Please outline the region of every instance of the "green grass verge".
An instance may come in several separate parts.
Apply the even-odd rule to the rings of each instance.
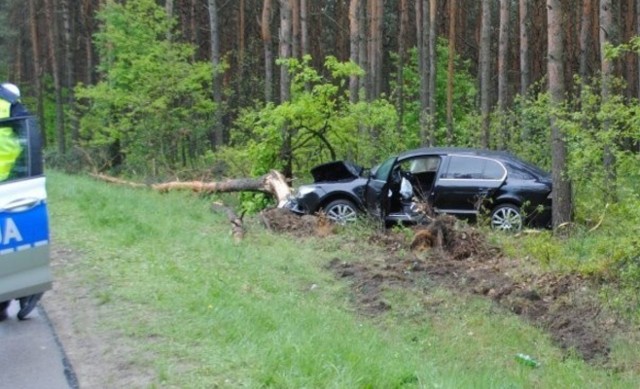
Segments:
[[[437,287],[427,296],[407,290],[388,291],[388,298],[393,308],[381,317],[371,318],[358,315],[352,302],[348,285],[335,277],[324,267],[332,258],[356,259],[360,252],[356,244],[342,245],[340,236],[320,240],[274,235],[252,223],[246,240],[235,245],[224,216],[210,213],[208,201],[186,193],[158,194],[150,191],[120,187],[51,171],[48,180],[52,235],[55,244],[80,251],[82,259],[55,269],[78,277],[110,314],[103,325],[122,334],[138,354],[154,356],[140,359],[140,364],[155,371],[155,387],[205,388],[220,387],[329,388],[441,388],[636,387],[639,377],[631,372],[615,373],[588,365],[577,359],[564,357],[544,333],[482,299],[462,297]],[[543,366],[534,369],[518,364],[513,356],[522,351],[540,360]]]

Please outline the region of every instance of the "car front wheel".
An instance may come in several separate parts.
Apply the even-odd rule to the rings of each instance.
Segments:
[[[358,209],[353,202],[348,200],[340,199],[339,200],[335,200],[323,207],[324,212],[327,218],[339,224],[343,225],[352,222],[356,221],[358,214]]]
[[[512,204],[500,204],[494,208],[491,214],[491,227],[496,230],[500,230],[510,232],[521,231],[523,224],[523,217],[519,208]]]

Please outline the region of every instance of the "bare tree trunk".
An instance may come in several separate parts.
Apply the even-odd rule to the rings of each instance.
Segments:
[[[509,49],[510,19],[510,0],[500,0],[500,18],[499,41],[498,68],[498,109],[500,114],[501,128],[501,138],[499,144],[505,149],[509,141],[509,135],[507,131],[506,119],[506,115],[508,104],[508,71]]]
[[[285,203],[292,192],[283,174],[275,170],[271,170],[270,172],[258,178],[239,178],[216,182],[188,181],[177,181],[154,184],[149,185],[120,179],[115,177],[97,173],[90,174],[95,178],[110,183],[138,188],[150,188],[162,193],[179,190],[186,190],[198,193],[226,193],[247,191],[252,192],[260,192],[270,194],[274,196],[278,203],[278,207],[282,207]]]
[[[382,78],[382,40],[383,18],[383,7],[382,0],[369,0],[369,9],[371,20],[370,26],[369,57],[369,67],[370,89],[368,93],[368,99],[371,100],[378,98],[381,92]]]
[[[437,35],[436,31],[437,5],[437,0],[430,0],[429,5],[429,54],[428,58],[429,66],[429,110],[428,121],[429,143],[430,146],[435,145],[436,104],[436,83],[437,75],[436,71],[437,57]]]
[[[300,0],[300,10],[301,46],[302,56],[310,54],[309,40],[308,23],[308,9],[307,0]]]
[[[222,82],[221,78],[219,30],[218,17],[218,8],[215,0],[208,0],[208,9],[210,29],[211,58],[213,87],[213,95],[216,106],[215,111],[214,127],[213,131],[214,135],[214,147],[221,147],[224,141],[224,137],[222,125]]]
[[[280,6],[280,24],[279,47],[279,59],[287,59],[291,58],[292,46],[292,13],[291,2],[296,0],[279,0]],[[280,65],[280,102],[287,102],[290,98],[290,89],[291,85],[290,80],[289,70],[287,65]]]
[[[290,2],[292,17],[292,24],[291,57],[294,58],[301,58],[301,29],[300,6],[300,0],[291,0]]]
[[[45,0],[45,16],[49,27],[47,34],[49,52],[49,56],[51,63],[51,68],[54,85],[56,118],[55,122],[56,130],[56,134],[57,150],[60,155],[66,154],[66,145],[64,121],[64,115],[62,93],[62,88],[60,80],[60,75],[58,53],[55,36],[57,38],[57,20],[54,16],[54,9],[57,9],[57,4],[51,4],[57,0]]]
[[[245,52],[246,48],[245,39],[245,0],[239,0],[239,13],[238,18],[239,22],[238,31],[238,63],[239,67],[238,72],[238,85],[243,85],[244,74],[245,64]]]
[[[74,71],[73,50],[71,39],[71,29],[68,0],[61,0],[61,11],[63,22],[64,36],[64,48],[65,58],[64,62],[65,78],[65,85],[67,89],[67,97],[65,103],[70,112],[75,112],[75,101],[73,89],[75,85],[74,76]],[[72,120],[71,129],[71,138],[72,144],[76,144],[79,140],[79,125],[77,120]],[[77,115],[73,115],[74,118]]]
[[[359,60],[359,53],[361,43],[360,39],[360,21],[358,11],[361,5],[361,0],[350,0],[349,14],[350,26],[350,60],[355,63],[360,65]],[[350,102],[354,103],[358,101],[359,85],[359,77],[351,74],[349,84]]]
[[[592,11],[593,13],[592,4],[592,0],[582,0],[580,32],[579,41],[580,50],[579,55],[579,75],[583,82],[586,82],[589,75],[588,63],[590,55],[591,47]]]
[[[280,4],[280,25],[279,48],[279,55],[280,59],[287,59],[291,58],[291,54],[292,28],[291,24],[292,20],[292,15],[291,0],[279,0]],[[283,173],[286,177],[292,177],[292,165],[293,161],[292,148],[292,136],[289,127],[289,123],[284,123],[282,130],[282,136],[283,142],[280,154],[282,162],[284,162]],[[280,100],[282,104],[290,99],[290,91],[291,85],[288,65],[283,63],[280,67]]]
[[[556,228],[571,220],[572,199],[570,182],[567,174],[566,149],[564,134],[557,121],[557,117],[552,112],[550,120],[552,139],[552,179],[553,189],[552,212],[553,226]],[[564,67],[563,58],[564,54],[563,31],[563,13],[560,0],[547,0],[548,38],[548,79],[551,102],[552,107],[559,107],[563,105],[565,98],[564,75]]]
[[[35,88],[37,103],[36,108],[39,121],[44,125],[44,102],[42,82],[42,65],[40,62],[41,55],[40,54],[40,42],[38,33],[37,4],[37,0],[29,0],[28,7],[29,5],[30,32],[32,44],[32,50]],[[43,138],[43,145],[47,146],[47,139],[46,135],[47,131],[43,128],[42,134]]]
[[[369,67],[368,54],[368,50],[369,46],[366,41],[367,37],[367,15],[366,10],[367,0],[360,0],[360,5],[358,8],[359,31],[358,33],[359,37],[358,41],[359,41],[358,63],[361,68],[366,71]],[[369,81],[369,76],[365,75],[359,78],[359,90],[364,91],[365,97],[368,93],[369,87],[368,85]]]
[[[482,122],[482,146],[486,148],[490,146],[490,117],[491,103],[490,94],[491,88],[490,84],[491,76],[491,0],[482,0],[482,13],[479,57],[480,83],[480,99]]]
[[[601,84],[601,98],[603,103],[607,102],[611,95],[611,84],[614,74],[614,65],[613,61],[605,56],[606,44],[615,44],[616,32],[616,28],[613,18],[612,0],[600,0],[600,42],[601,64],[601,73],[602,77]],[[616,201],[615,157],[613,153],[613,140],[610,136],[609,139],[604,145],[603,161],[605,172],[605,181],[604,185],[605,191],[605,196],[607,201]],[[607,132],[612,132],[612,124],[610,119],[605,119],[602,124],[602,131]]]
[[[635,12],[636,18],[636,35],[640,35],[640,0],[636,0],[636,14]],[[638,93],[638,98],[640,98],[640,52],[637,57],[638,63],[638,79],[637,77],[638,83],[637,87]]]
[[[272,4],[271,0],[264,0],[263,5],[261,21],[261,32],[264,52],[265,70],[264,93],[266,102],[270,102],[273,101],[273,60],[272,37],[270,27],[272,12]]]
[[[529,6],[530,0],[520,0],[519,5],[520,35],[520,94],[526,97],[531,80],[530,55],[530,51],[529,42],[531,22],[529,12]]]
[[[172,0],[165,0],[165,11],[168,17],[169,18],[173,18],[174,14],[174,1]],[[170,40],[172,39],[172,33],[171,31],[167,31],[167,39]]]
[[[428,124],[429,106],[429,88],[428,65],[428,34],[429,30],[428,7],[427,0],[418,0],[415,2],[416,14],[417,46],[418,46],[418,68],[420,83],[419,96],[420,94],[420,111],[419,115],[420,127],[420,139],[422,145],[429,145],[429,128]]]
[[[85,53],[86,68],[84,81],[88,86],[93,84],[94,67],[93,50],[91,34],[93,33],[93,19],[90,15],[94,14],[91,0],[85,0],[82,4],[83,23],[86,30],[86,33],[82,40]]]
[[[454,136],[453,109],[454,74],[455,75],[454,63],[456,52],[456,31],[457,9],[456,0],[450,0],[449,23],[449,47],[448,64],[447,87],[447,105],[446,109],[447,115],[447,143],[452,145]]]
[[[406,44],[407,27],[409,23],[408,7],[407,0],[400,0],[400,23],[398,35],[398,62],[397,79],[396,81],[398,86],[397,97],[397,109],[399,116],[398,125],[398,129],[401,130],[403,125],[404,117],[404,69],[406,58]]]

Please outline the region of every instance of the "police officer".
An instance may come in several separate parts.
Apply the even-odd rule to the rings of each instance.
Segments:
[[[12,126],[3,126],[0,123],[0,182],[8,178],[15,163],[22,150],[22,149]],[[28,116],[29,112],[25,108],[20,101],[20,90],[16,85],[5,82],[0,85],[0,120],[16,117]],[[20,310],[17,317],[22,320],[34,309],[42,294],[39,294],[25,297],[18,299],[20,304]],[[10,301],[0,302],[0,321],[7,319],[7,311]]]
[[[11,125],[4,127],[0,124],[0,181],[4,181],[8,178],[15,163],[22,150],[18,140]],[[20,91],[16,85],[9,83],[4,83],[0,85],[0,120],[7,119],[11,117],[24,116],[28,115],[28,113],[20,102]]]

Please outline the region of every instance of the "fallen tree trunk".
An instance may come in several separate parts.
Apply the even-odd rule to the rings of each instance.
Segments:
[[[275,169],[266,174],[256,179],[246,178],[228,179],[224,181],[216,182],[190,181],[174,181],[149,185],[123,180],[110,176],[102,174],[92,174],[93,177],[107,182],[135,187],[149,187],[160,192],[166,192],[176,190],[188,190],[200,193],[220,193],[241,192],[245,191],[266,193],[271,195],[278,201],[278,207],[282,207],[291,193],[291,190],[284,176]]]

